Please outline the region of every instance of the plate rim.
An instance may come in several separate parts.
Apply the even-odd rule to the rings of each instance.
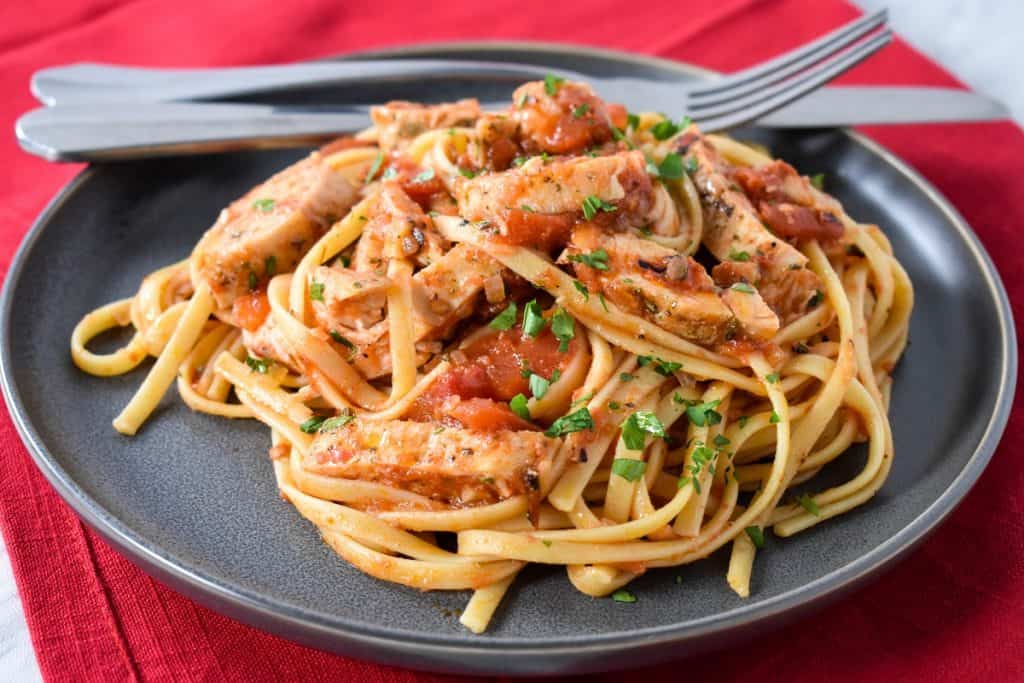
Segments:
[[[151,545],[84,492],[49,452],[32,423],[14,379],[10,339],[15,290],[26,261],[54,215],[97,171],[90,165],[60,189],[35,220],[11,260],[0,297],[0,385],[12,420],[32,459],[54,489],[86,524],[143,570],[172,585],[176,591],[252,625],[307,644],[325,637],[352,650],[370,648],[380,660],[379,652],[402,652],[428,658],[465,656],[492,663],[503,655],[579,658],[596,650],[606,655],[641,644],[646,647],[693,640],[757,624],[841,595],[896,562],[923,540],[959,505],[986,467],[998,445],[1010,415],[1016,383],[1018,352],[1012,311],[1000,274],[975,233],[953,205],[922,175],[879,144],[850,129],[838,129],[912,182],[953,226],[981,269],[990,296],[996,304],[1002,350],[1000,380],[993,412],[970,458],[949,485],[910,522],[875,548],[851,562],[808,583],[758,603],[687,621],[623,631],[555,637],[542,644],[519,637],[461,639],[455,642],[450,634],[426,634],[340,618],[326,620],[319,614],[222,583],[196,569],[186,568]],[[530,51],[571,56],[580,54],[648,66],[692,76],[710,77],[716,73],[684,62],[592,46],[534,41],[487,40],[430,42],[390,46],[343,55],[355,59],[377,56],[404,57],[427,52]]]

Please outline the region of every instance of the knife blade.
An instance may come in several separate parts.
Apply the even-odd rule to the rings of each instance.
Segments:
[[[757,126],[781,128],[823,127],[880,124],[921,123],[998,120],[1013,118],[1009,109],[996,100],[969,91],[931,87],[844,86],[823,88],[759,120]]]

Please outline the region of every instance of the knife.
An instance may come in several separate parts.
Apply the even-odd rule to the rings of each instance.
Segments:
[[[304,146],[369,124],[366,106],[316,108],[245,104],[176,102],[98,103],[45,107],[30,112],[17,121],[16,132],[21,146],[28,152],[55,161],[88,161],[126,159],[173,154],[202,153],[256,147]],[[1009,118],[1009,111],[998,102],[970,92],[937,88],[875,87],[838,87],[821,89],[763,118],[758,125],[777,128],[833,127],[846,125],[987,120]],[[634,108],[672,112],[672,84],[659,83],[657,88],[650,87],[642,100],[628,92],[614,93],[602,88],[601,94],[611,100],[633,103]],[[486,104],[507,107],[507,102]]]
[[[822,88],[759,120],[757,125],[778,128],[825,127],[878,124],[925,123],[1011,119],[1011,111],[1000,102],[969,91],[931,87],[902,87],[846,86]]]

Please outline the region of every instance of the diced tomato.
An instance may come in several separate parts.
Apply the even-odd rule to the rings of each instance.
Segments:
[[[547,252],[562,248],[568,243],[575,218],[572,214],[543,214],[511,208],[506,219],[506,231],[502,236],[502,241],[519,246],[526,246]]]
[[[265,291],[259,290],[250,294],[239,296],[232,304],[232,315],[237,324],[250,332],[254,332],[263,324],[270,312],[269,300]]]
[[[579,342],[573,338],[565,354],[559,351],[560,343],[548,327],[535,338],[525,336],[518,325],[511,329],[485,334],[460,351],[464,357],[433,383],[414,403],[406,417],[413,420],[455,420],[470,428],[491,429],[523,429],[536,428],[511,412],[506,403],[518,394],[529,396],[528,370],[550,380],[555,370],[562,370],[579,347]],[[476,427],[471,425],[492,425],[488,427]]]
[[[446,416],[459,422],[464,428],[485,431],[493,431],[508,430],[519,431],[536,429],[536,426],[517,416],[506,404],[483,398],[473,398],[456,401],[449,406]]]
[[[621,130],[624,130],[628,124],[628,111],[624,105],[616,103],[607,103],[607,109],[612,125]]]

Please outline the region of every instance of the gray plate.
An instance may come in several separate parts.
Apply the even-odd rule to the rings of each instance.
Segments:
[[[1004,428],[1013,394],[1017,349],[1005,291],[976,237],[951,206],[914,172],[871,142],[847,131],[827,130],[797,133],[750,132],[805,173],[822,172],[851,215],[883,225],[915,285],[917,296],[909,350],[897,373],[892,410],[897,455],[890,479],[871,503],[789,540],[772,540],[756,562],[751,597],[741,601],[725,584],[723,554],[680,570],[652,571],[632,585],[639,602],[628,605],[586,597],[573,590],[563,571],[535,566],[516,581],[486,636],[472,636],[455,619],[468,594],[420,592],[370,579],[336,557],[291,507],[277,496],[266,451],[270,436],[261,424],[192,414],[172,392],[136,438],[120,437],[109,422],[141,381],[144,369],[113,380],[90,377],[73,368],[66,341],[79,316],[101,303],[131,295],[146,272],[184,257],[223,205],[302,154],[298,151],[245,153],[91,167],[68,185],[38,219],[13,262],[2,299],[2,377],[4,394],[22,436],[42,472],[85,521],[145,570],[198,601],[255,626],[316,647],[405,666],[448,671],[519,673],[602,670],[677,657],[760,630],[838,595],[894,561],[931,531],[959,502],[983,470]],[[589,49],[515,44],[416,47],[399,55],[499,59],[547,64],[600,74],[616,73],[686,80],[707,74],[672,62]],[[507,96],[503,91],[454,83],[444,91],[369,92],[368,98],[448,99],[466,95]],[[860,467],[865,454],[856,448],[823,474],[823,482],[849,476]],[[337,99],[335,92],[289,93],[286,101]]]

